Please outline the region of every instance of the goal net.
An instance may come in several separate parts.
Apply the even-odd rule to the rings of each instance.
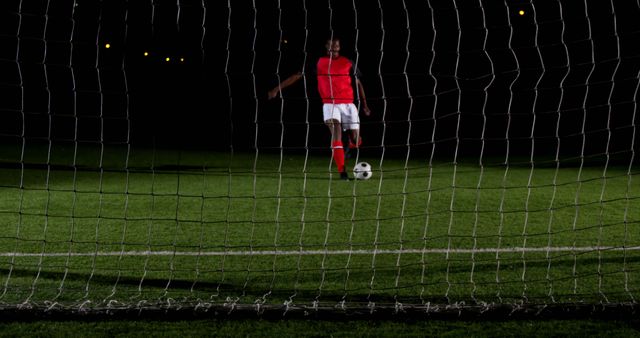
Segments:
[[[636,309],[640,290],[640,182],[636,156],[640,65],[640,4],[635,1],[392,1],[388,0],[316,1],[166,1],[14,0],[1,2],[0,45],[0,311],[84,312],[186,310],[207,313],[257,312],[314,314],[439,313],[544,313],[549,310]],[[317,66],[327,54],[327,41],[340,41],[340,58],[329,58],[329,67],[350,66],[347,76],[361,121],[334,129],[334,140],[322,116],[327,99],[319,93],[327,74]],[[351,167],[365,161],[373,168],[370,180],[354,180]],[[342,180],[337,168],[344,159],[348,180]],[[359,127],[361,144],[350,133]]]

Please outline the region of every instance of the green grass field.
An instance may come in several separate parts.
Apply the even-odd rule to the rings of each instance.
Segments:
[[[612,337],[640,337],[637,324],[623,321],[570,321],[566,320],[530,321],[445,321],[429,320],[414,322],[362,321],[334,321],[284,320],[276,321],[254,320],[200,320],[178,321],[100,321],[94,322],[72,321],[0,322],[0,336],[5,337],[25,336],[50,337],[90,336],[95,337],[229,337],[387,337],[459,337],[463,336],[478,337],[536,337],[544,336],[563,337],[599,337],[604,335]]]
[[[499,304],[602,303],[634,302],[640,295],[640,180],[636,169],[628,173],[628,165],[609,166],[604,174],[604,166],[561,166],[557,171],[554,163],[499,165],[479,166],[477,160],[457,164],[437,162],[430,168],[427,160],[363,158],[374,166],[374,177],[367,181],[341,181],[325,156],[261,154],[230,154],[136,150],[129,153],[111,149],[101,155],[99,149],[82,149],[74,156],[72,147],[25,154],[23,167],[16,158],[19,151],[4,151],[0,173],[0,302],[4,308],[19,305],[77,307],[184,305],[261,304],[278,306],[286,302],[302,306],[322,305],[334,306],[344,301],[346,306],[412,304],[495,303]]]

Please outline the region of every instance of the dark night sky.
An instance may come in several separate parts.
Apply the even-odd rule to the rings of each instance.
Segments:
[[[557,147],[556,124],[561,140],[561,153],[568,158],[580,155],[584,124],[587,156],[605,153],[608,121],[612,132],[609,153],[630,153],[640,51],[640,11],[635,1],[614,0],[615,22],[610,1],[587,1],[590,26],[582,1],[490,1],[404,1],[389,0],[325,1],[292,1],[239,0],[211,1],[166,1],[81,0],[25,1],[9,0],[2,3],[0,23],[0,138],[3,143],[20,143],[23,135],[30,141],[127,143],[144,146],[220,149],[252,149],[258,127],[258,146],[265,151],[278,148],[283,127],[283,144],[291,153],[304,151],[308,111],[310,147],[326,150],[330,137],[321,120],[321,107],[313,78],[308,79],[306,89],[301,82],[285,91],[283,100],[266,101],[266,92],[287,76],[301,69],[305,55],[312,64],[323,52],[324,39],[333,32],[342,39],[343,54],[357,61],[373,114],[361,122],[367,152],[378,155],[383,144],[389,154],[405,154],[409,140],[413,157],[429,158],[434,124],[437,157],[451,159],[458,139],[461,156],[478,157],[486,114],[485,155],[505,156],[507,143],[505,139],[508,127],[511,154],[529,156],[533,121],[536,155],[554,156]]]

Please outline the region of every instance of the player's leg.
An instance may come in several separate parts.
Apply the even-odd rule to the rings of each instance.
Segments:
[[[343,141],[343,145],[349,145],[351,141],[351,131],[347,129],[344,128],[344,123],[343,126],[343,131],[342,129],[343,134],[342,141]],[[352,153],[351,152],[352,148],[345,146],[345,151],[344,149],[345,155],[345,161],[351,158]]]
[[[341,174],[341,178],[345,178],[346,174],[344,162],[344,151],[342,141],[342,127],[340,119],[340,113],[338,110],[337,105],[333,104],[324,104],[323,108],[324,120],[331,133],[331,141],[332,155],[337,168]]]
[[[349,149],[355,149],[359,148],[362,142],[360,135],[360,122],[357,107],[353,104],[348,104],[346,108],[342,117],[342,123],[344,130],[348,130],[349,140]]]
[[[349,135],[349,148],[351,149],[355,149],[360,147],[362,143],[362,140],[360,136],[360,130],[358,129],[351,129]]]

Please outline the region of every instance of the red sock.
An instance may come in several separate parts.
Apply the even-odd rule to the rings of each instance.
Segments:
[[[332,148],[333,152],[333,158],[336,164],[337,168],[339,172],[343,172],[344,170],[345,165],[344,152],[343,145],[341,140],[338,140],[333,142]]]

